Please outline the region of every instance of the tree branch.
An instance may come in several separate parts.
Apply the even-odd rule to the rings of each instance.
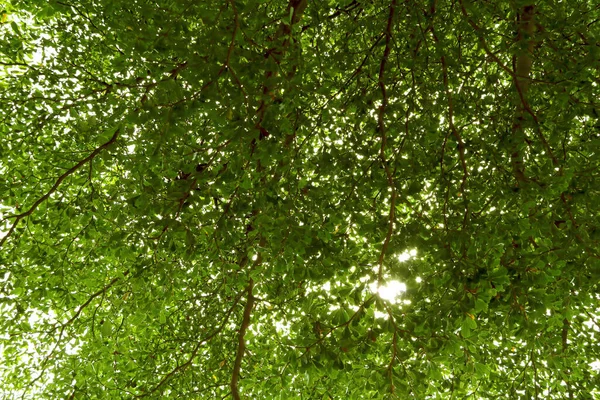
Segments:
[[[520,12],[521,17],[517,27],[517,41],[527,40],[527,50],[516,58],[515,63],[515,71],[512,70],[501,61],[491,50],[487,44],[484,37],[482,28],[471,19],[466,10],[463,0],[459,0],[462,13],[466,20],[476,33],[481,46],[489,57],[503,70],[509,74],[515,83],[515,88],[519,97],[520,103],[519,109],[513,125],[513,134],[516,130],[521,129],[521,122],[519,118],[523,119],[523,112],[528,113],[532,118],[536,126],[536,133],[538,137],[554,166],[558,166],[558,160],[554,155],[549,145],[540,128],[539,119],[530,106],[526,99],[526,94],[528,90],[530,82],[535,81],[529,76],[532,63],[532,54],[535,43],[531,38],[534,32],[536,25],[534,19],[534,6],[531,5],[523,7]],[[524,173],[524,168],[522,165],[522,156],[513,148],[511,151],[511,161],[517,182],[525,182],[529,181]]]
[[[42,377],[45,371],[47,363],[51,359],[62,339],[65,329],[78,318],[83,310],[96,298],[104,293],[120,280],[122,277],[115,277],[107,284],[96,292],[89,296],[88,300],[80,306],[71,318],[61,325],[61,328],[56,342],[48,354],[44,358],[40,366],[40,372],[37,377],[29,382],[28,387],[29,388]],[[128,275],[130,271],[128,270],[123,273],[124,277]],[[56,330],[56,328],[49,331],[52,332]]]
[[[182,372],[191,365],[201,346],[205,343],[209,341],[221,332],[229,320],[231,314],[241,298],[241,294],[239,294],[232,305],[226,313],[222,321],[220,326],[209,335],[200,340],[196,345],[186,362],[176,367],[170,372],[165,375],[156,386],[155,386],[149,391],[140,395],[135,396],[137,399],[151,395],[157,391],[176,374]]]
[[[454,123],[454,105],[452,93],[449,87],[448,68],[445,55],[442,55],[440,59],[442,67],[444,91],[446,95],[448,106],[448,123],[452,134],[458,145],[459,157],[463,172],[463,176],[461,184],[461,192],[464,199],[466,199],[465,187],[468,175],[468,171],[465,154],[465,145],[459,132]],[[439,41],[432,23],[431,31],[435,42],[439,44]],[[431,15],[433,17],[435,10],[432,5]],[[465,213],[465,217],[468,213],[468,212]]]
[[[108,147],[117,140],[120,133],[120,127],[108,141],[95,149],[92,153],[72,167],[59,177],[49,191],[41,197],[26,211],[20,214],[12,215],[5,217],[2,222],[11,218],[15,218],[15,220],[5,236],[0,241],[0,247],[2,247],[8,238],[11,236],[19,222],[30,215],[36,210],[38,206],[50,197],[50,195],[54,193],[65,179],[87,163],[94,159],[100,152]]]
[[[379,108],[378,119],[378,127],[381,137],[380,158],[387,177],[388,185],[392,192],[390,202],[388,228],[387,232],[378,261],[378,286],[381,285],[383,274],[383,262],[394,228],[396,200],[397,196],[394,179],[386,158],[385,151],[387,140],[385,128],[385,112],[388,104],[388,100],[385,83],[385,68],[391,50],[392,30],[396,4],[396,0],[392,0],[389,11],[388,19],[385,34],[385,47],[383,56],[380,63],[379,74],[378,81],[382,96],[382,103]]]
[[[252,278],[250,278],[248,285],[246,289],[247,295],[247,299],[243,315],[243,317],[238,336],[238,347],[231,378],[230,384],[232,396],[234,400],[241,400],[238,385],[242,360],[246,349],[245,336],[248,326],[249,328],[251,314],[254,304],[255,299],[252,292],[253,290],[254,282]]]
[[[458,154],[463,173],[460,189],[460,193],[464,201],[465,208],[462,225],[465,230],[468,221],[469,213],[466,189],[467,178],[469,174],[466,162],[465,149],[465,145],[459,132],[454,123],[454,103],[452,93],[449,86],[448,67],[444,53],[441,55],[440,60],[442,66],[443,82],[444,89],[447,100],[448,124],[452,135],[457,142]],[[431,23],[431,32],[434,40],[439,46],[439,40],[435,32],[433,21]],[[442,168],[445,148],[447,141],[448,135],[446,135],[442,148],[442,156],[440,162]],[[435,2],[432,3],[429,14],[433,20],[435,13]],[[444,206],[444,210],[445,225],[447,225],[446,212],[447,198]]]
[[[289,25],[283,22],[279,26],[277,32],[268,40],[275,42],[281,38],[285,38],[281,45],[275,44],[275,47],[267,50],[265,57],[272,57],[278,66],[281,62],[281,58],[289,44],[289,37],[291,33],[293,25],[299,22],[308,3],[308,0],[290,0],[288,4],[287,11],[288,15],[292,14]],[[258,120],[255,126],[260,132],[259,138],[263,138],[270,135],[262,125],[266,110],[270,103],[267,103],[267,99],[270,95],[272,101],[275,97],[274,92],[276,88],[268,86],[267,81],[271,78],[277,75],[277,71],[266,71],[262,91],[263,97],[256,112]]]

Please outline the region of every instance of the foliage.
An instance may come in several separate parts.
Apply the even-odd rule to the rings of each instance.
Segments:
[[[290,399],[477,398],[593,398],[600,383],[597,368],[599,356],[600,123],[599,118],[600,10],[593,0],[485,1],[257,1],[4,0],[0,29],[0,138],[0,199],[2,230],[0,261],[0,397],[5,399],[258,398]],[[407,289],[395,302],[376,291],[397,280]]]

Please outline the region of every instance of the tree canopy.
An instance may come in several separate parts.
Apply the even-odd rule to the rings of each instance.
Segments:
[[[388,399],[598,398],[600,383],[600,186],[600,8],[595,0],[428,1],[90,0],[1,0],[0,55],[0,394],[3,399],[214,399]]]

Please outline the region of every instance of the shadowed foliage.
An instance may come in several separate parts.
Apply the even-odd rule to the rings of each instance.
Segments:
[[[600,10],[596,1],[352,0],[329,1],[189,0],[0,0],[0,399],[498,399],[597,399],[600,385],[600,185]],[[391,285],[407,289],[390,295]]]

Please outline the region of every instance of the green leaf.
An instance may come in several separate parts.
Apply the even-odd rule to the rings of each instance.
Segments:
[[[105,319],[100,322],[100,327],[102,335],[107,337],[112,335],[112,332],[113,326],[111,321],[107,319]]]
[[[600,12],[591,2],[471,2],[431,7],[430,1],[376,3],[350,0],[273,2],[139,2],[113,0],[100,2],[5,1],[0,16],[0,215],[0,308],[2,395],[26,399],[150,397],[164,399],[221,398],[407,399],[446,398],[588,398],[597,392],[597,338],[600,227],[598,83]]]

